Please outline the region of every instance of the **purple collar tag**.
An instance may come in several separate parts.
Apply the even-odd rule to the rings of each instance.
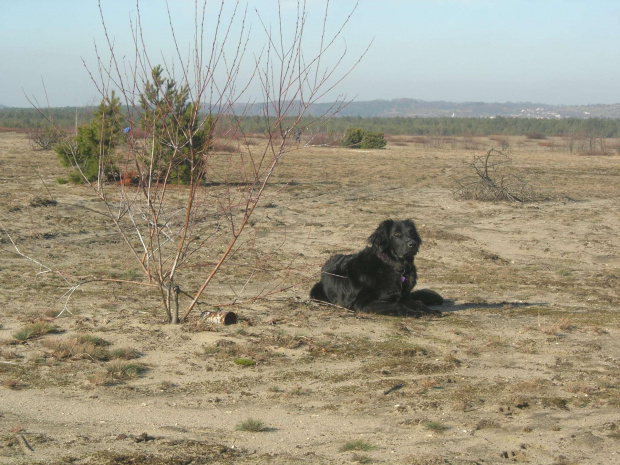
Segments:
[[[405,276],[401,276],[401,283],[404,283],[406,281],[406,277]]]

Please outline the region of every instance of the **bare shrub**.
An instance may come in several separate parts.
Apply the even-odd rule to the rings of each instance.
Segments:
[[[600,155],[612,155],[613,151],[607,146],[607,142],[606,138],[590,134],[580,137],[577,141],[577,151],[582,155],[589,155],[593,156]]]
[[[539,141],[538,146],[551,149],[552,151],[555,149],[556,145],[554,141],[552,140],[546,140],[541,142],[540,143]]]
[[[444,147],[445,143],[445,138],[442,136],[435,136],[431,138],[431,146],[436,149],[440,149]]]
[[[609,146],[609,140],[606,138],[592,133],[578,132],[579,133],[570,134],[563,137],[565,148],[571,153],[577,152],[582,155],[613,155],[615,152],[620,153],[620,145],[613,146]]]
[[[323,146],[332,147],[339,146],[342,138],[342,134],[334,132],[321,131],[314,134],[308,135],[308,140],[307,144],[315,146]]]
[[[461,143],[462,144],[462,148],[466,150],[479,150],[481,147],[481,142],[473,136],[469,135],[468,136],[464,136]]]
[[[141,286],[155,292],[161,300],[168,322],[177,323],[186,319],[225,262],[239,265],[248,274],[241,276],[238,288],[243,293],[267,253],[256,251],[252,236],[243,234],[268,186],[278,164],[286,153],[299,147],[299,127],[308,108],[334,89],[359,62],[365,52],[351,60],[341,37],[356,7],[340,22],[330,18],[328,1],[319,20],[320,41],[310,40],[310,9],[307,1],[301,0],[293,10],[275,3],[275,25],[266,24],[256,8],[258,28],[265,41],[259,56],[245,57],[251,33],[249,13],[232,1],[213,6],[205,0],[194,3],[195,39],[188,45],[178,42],[169,10],[174,56],[162,58],[164,65],[155,65],[144,35],[139,8],[130,24],[134,50],[117,50],[114,38],[108,35],[105,17],[100,3],[101,20],[107,42],[105,49],[96,48],[97,66],[89,73],[102,98],[97,129],[88,174],[79,163],[81,147],[66,145],[66,158],[100,206],[97,213],[103,215],[120,236],[128,256],[127,270],[138,268],[141,275],[126,280],[113,276],[75,276],[45,265],[21,252],[9,233],[2,227],[16,253],[40,267],[39,275],[52,273],[66,285],[64,312],[73,293],[85,284],[111,282]],[[285,290],[284,279],[290,279],[290,264],[283,264],[280,274],[247,301]],[[245,134],[240,121],[259,106],[262,135]],[[320,128],[346,104],[340,98],[321,115],[313,116],[314,128]],[[259,88],[261,103],[243,103],[249,88]],[[295,24],[290,34],[285,33],[284,22]],[[244,301],[233,288],[234,304]],[[255,257],[257,266],[247,266],[248,256]],[[216,24],[212,30],[205,25],[211,17]],[[246,143],[250,138],[261,141],[257,144]],[[181,304],[186,308],[182,316],[179,312]],[[114,137],[115,144],[105,143]]]
[[[431,140],[429,137],[425,136],[413,136],[408,140],[410,143],[422,145],[426,145],[430,144]]]
[[[575,148],[575,139],[573,135],[566,135],[562,137],[564,144],[564,148],[570,152],[572,154]]]
[[[211,144],[211,150],[215,153],[239,153],[239,148],[236,144],[229,143],[222,141],[218,141]]]
[[[488,138],[498,143],[500,147],[500,150],[505,151],[509,150],[510,146],[510,142],[508,137],[501,135],[493,135]]]
[[[520,176],[511,171],[512,160],[508,155],[491,147],[484,156],[474,156],[473,161],[464,163],[467,172],[454,180],[457,185],[454,195],[462,199],[488,201],[499,201],[526,202],[534,200],[534,194],[528,183]]]
[[[529,132],[531,133],[526,133],[526,138],[532,140],[543,140],[547,138],[547,136],[541,133],[533,132]]]
[[[66,138],[66,132],[62,129],[51,126],[46,126],[42,127],[37,127],[29,128],[27,134],[28,139],[31,141],[33,148],[43,150],[51,150],[56,145]]]
[[[409,145],[405,137],[388,134],[384,134],[384,138],[386,142],[387,142],[392,146],[407,146]]]

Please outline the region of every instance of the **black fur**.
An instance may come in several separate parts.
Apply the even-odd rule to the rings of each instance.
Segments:
[[[422,242],[413,222],[409,220],[397,221],[387,220],[382,222],[368,239],[369,246],[356,254],[348,255],[339,254],[332,257],[323,265],[321,280],[311,289],[310,298],[331,303],[354,310],[375,313],[419,316],[424,313],[440,314],[439,311],[429,309],[426,305],[441,305],[444,299],[434,291],[424,289],[412,292],[417,280],[417,276],[414,258]]]

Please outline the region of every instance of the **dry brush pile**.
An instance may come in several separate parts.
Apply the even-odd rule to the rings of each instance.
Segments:
[[[454,180],[457,187],[454,191],[454,195],[462,199],[470,200],[489,201],[531,202],[537,199],[536,195],[530,184],[525,180],[523,176],[515,172],[510,156],[499,150],[492,148],[483,156],[474,156],[472,162],[464,162],[465,172]]]

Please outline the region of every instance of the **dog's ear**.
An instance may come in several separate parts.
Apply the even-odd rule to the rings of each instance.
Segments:
[[[368,239],[368,241],[374,251],[380,252],[388,250],[390,247],[390,234],[393,224],[393,220],[385,220],[380,224],[374,232]]]

